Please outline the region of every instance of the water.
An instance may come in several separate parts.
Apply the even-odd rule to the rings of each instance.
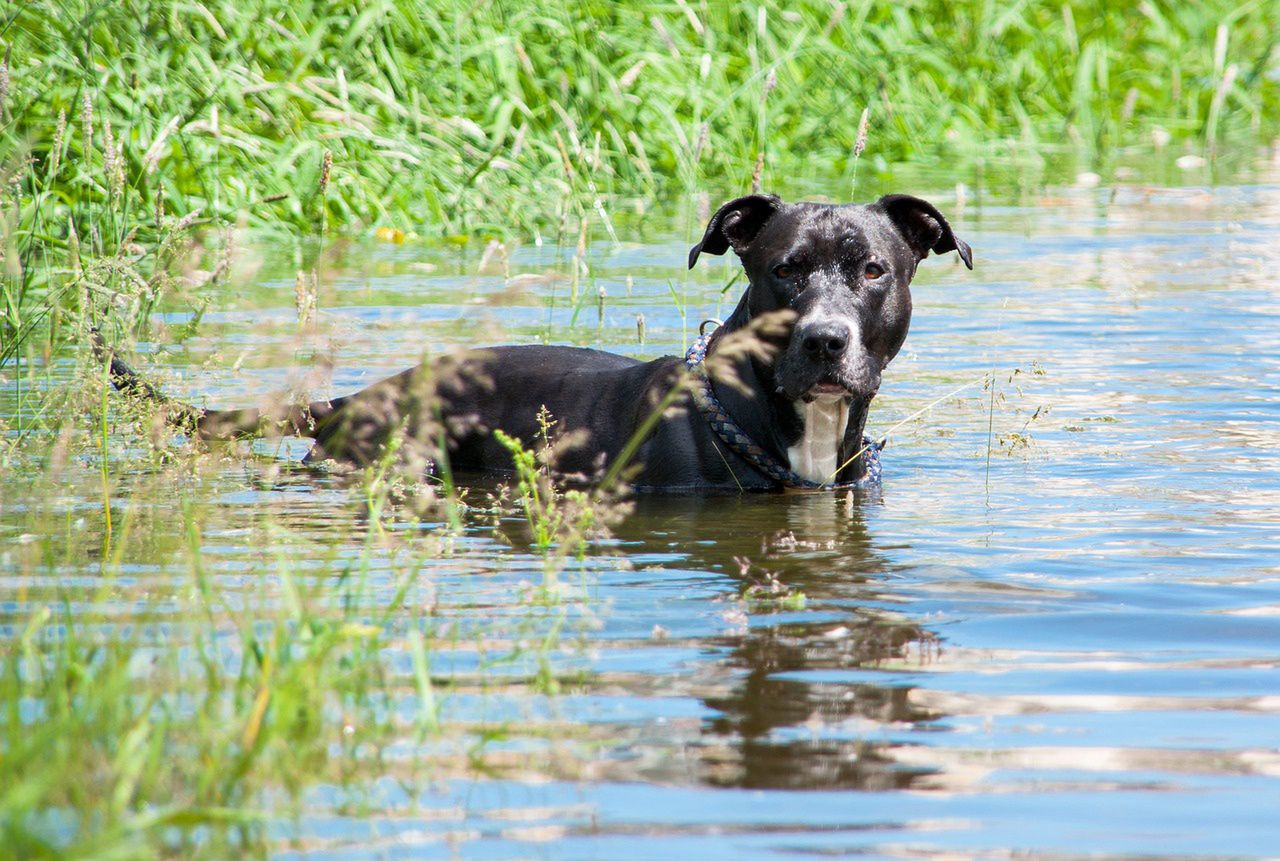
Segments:
[[[355,776],[318,775],[276,831],[282,856],[529,858],[1031,857],[1260,858],[1280,855],[1280,268],[1280,182],[1228,188],[1068,190],[1023,206],[971,205],[953,223],[976,252],[972,274],[948,257],[925,262],[913,290],[916,311],[908,344],[888,372],[868,428],[881,434],[905,419],[886,449],[883,490],[863,500],[810,494],[709,500],[644,497],[582,565],[570,564],[560,604],[531,601],[544,572],[537,555],[507,545],[481,516],[427,568],[421,608],[442,626],[432,669],[441,690],[442,738],[420,743],[405,724]],[[727,312],[730,260],[685,275],[686,240],[661,230],[641,244],[593,244],[576,316],[567,280],[530,280],[516,290],[456,252],[378,247],[370,260],[325,275],[320,342],[336,359],[331,390],[343,393],[398,369],[425,350],[504,340],[597,344],[643,356],[679,352],[701,318]],[[365,541],[348,484],[288,466],[306,447],[259,444],[260,458],[213,458],[201,468],[205,564],[222,588],[249,607],[282,599],[275,578],[257,576],[266,521],[305,539],[286,544],[291,563],[324,583]],[[180,369],[167,388],[224,407],[297,380],[292,278],[266,275],[250,291],[217,296],[197,337],[180,348],[158,343],[155,364]],[[142,598],[180,558],[130,550],[130,578],[115,610],[182,617],[182,590]],[[187,479],[163,472],[117,476],[116,496],[135,490],[157,511],[147,529],[162,537],[181,534],[163,515]],[[9,631],[56,588],[49,577],[8,576],[0,584],[0,619]],[[101,499],[89,478],[66,489],[62,504],[92,524]],[[512,255],[511,272],[541,274],[558,263],[555,249],[526,247]],[[60,562],[62,581],[92,591],[97,562]],[[418,701],[409,682],[391,690],[387,711],[408,720]],[[384,655],[394,672],[410,677],[408,648],[400,638]],[[395,591],[375,564],[371,607]],[[11,501],[0,527],[14,536],[22,518]],[[411,544],[440,530],[431,524],[404,530]],[[635,314],[645,314],[647,343],[636,345]]]

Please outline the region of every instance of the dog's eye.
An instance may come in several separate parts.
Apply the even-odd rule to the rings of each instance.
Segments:
[[[865,268],[864,273],[864,277],[868,280],[874,280],[879,278],[885,274],[885,269],[881,265],[874,263],[868,263]]]
[[[783,264],[773,268],[773,275],[780,279],[789,279],[796,273],[796,267],[789,265]]]

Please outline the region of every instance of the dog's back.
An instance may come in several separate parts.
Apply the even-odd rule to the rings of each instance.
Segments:
[[[590,479],[615,457],[677,379],[679,362],[670,356],[651,363],[587,348],[525,345],[470,350],[409,369],[350,396],[329,401],[332,412],[315,429],[316,446],[307,457],[308,461],[329,460],[366,466],[395,446],[399,457],[438,461],[443,453],[454,469],[487,471],[510,461],[510,454],[492,432],[497,428],[525,445],[551,454],[556,472]]]

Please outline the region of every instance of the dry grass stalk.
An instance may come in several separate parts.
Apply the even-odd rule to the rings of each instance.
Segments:
[[[326,195],[330,181],[333,162],[332,152],[326,149],[323,154],[318,192],[322,197]]]
[[[87,162],[92,152],[93,128],[93,108],[90,94],[86,91],[83,95],[80,118],[81,119],[83,142],[82,146],[83,156]]]
[[[111,178],[114,173],[114,137],[113,128],[109,119],[104,117],[103,123],[104,135],[104,149],[103,160],[105,177],[104,181],[104,185],[111,186]]]
[[[853,152],[854,159],[857,159],[865,149],[868,140],[869,118],[869,108],[864,108],[861,114]]]
[[[794,325],[795,313],[790,308],[755,317],[749,325],[740,330],[715,335],[702,367],[710,378],[749,394],[750,390],[739,376],[737,368],[743,360],[753,357],[766,362],[775,355]],[[695,373],[681,368],[673,377],[670,389],[641,423],[609,465],[597,488],[597,494],[607,494],[616,489],[616,482],[624,477],[635,454],[668,409],[686,409],[679,403],[696,383]]]
[[[46,177],[46,183],[52,183],[56,178],[61,162],[61,154],[64,143],[67,122],[65,110],[60,109],[49,159],[49,167]]]
[[[6,120],[7,115],[7,101],[10,90],[10,68],[9,61],[10,59],[11,45],[6,48],[4,59],[0,63],[0,121]]]
[[[111,200],[113,204],[118,203],[123,196],[125,181],[124,173],[123,140],[116,141],[111,123],[105,117],[103,122],[104,134],[104,184],[109,190]]]
[[[1220,110],[1224,103],[1227,95],[1237,79],[1239,72],[1239,66],[1234,63],[1226,68],[1219,86],[1215,91],[1212,103],[1210,115],[1214,115]]]
[[[566,180],[571,184],[574,176],[573,164],[563,137],[558,130],[553,130],[553,136],[559,152]]]
[[[74,220],[69,221],[68,244],[68,264],[73,277],[77,277],[81,274],[80,243]]]
[[[661,38],[673,60],[678,60],[680,57],[680,52],[674,40],[662,21],[657,15],[651,15],[649,20],[651,25]]]
[[[1229,43],[1230,30],[1226,23],[1220,23],[1216,31],[1213,55],[1213,67],[1215,77],[1221,77],[1224,72]]]
[[[764,363],[771,361],[789,336],[796,318],[795,312],[789,308],[755,316],[746,327],[721,335],[715,335],[704,361],[704,367],[707,375],[718,383],[724,383],[749,396],[752,392],[740,378],[737,369],[742,361],[749,358]]]
[[[630,67],[619,77],[618,82],[619,88],[624,90],[630,88],[635,82],[647,64],[647,60],[642,58],[636,62]]]
[[[198,208],[180,218],[174,225],[172,230],[172,234],[179,234],[187,229],[198,219],[203,210]]]
[[[295,304],[298,315],[298,324],[300,329],[314,329],[317,307],[317,279],[314,272],[310,275],[302,271],[297,271],[295,279]]]
[[[693,160],[695,164],[700,161],[701,155],[705,148],[709,138],[709,123],[702,123],[693,154]]]
[[[706,31],[704,26],[692,8],[688,5],[687,0],[676,0],[677,4],[688,20],[695,33],[700,37],[704,35]]]

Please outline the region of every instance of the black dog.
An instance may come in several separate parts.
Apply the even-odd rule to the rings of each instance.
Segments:
[[[280,432],[316,439],[307,461],[329,459],[361,466],[391,455],[426,470],[446,459],[453,470],[509,471],[512,455],[493,431],[554,451],[554,467],[559,474],[595,480],[628,462],[628,478],[637,488],[692,492],[754,490],[855,483],[866,471],[862,434],[869,403],[879,389],[882,372],[906,338],[911,314],[910,281],[924,256],[955,250],[971,269],[971,251],[930,203],[905,195],[889,195],[870,205],[786,204],[773,195],[751,195],[728,202],[714,215],[688,259],[691,269],[701,253],[722,254],[732,247],[741,260],[751,283],[733,313],[705,344],[707,372],[691,377],[683,360],[669,356],[646,363],[601,351],[568,347],[512,346],[474,350],[413,368],[348,396],[267,414],[256,410],[207,411],[169,402],[118,359],[111,359],[115,386],[168,404],[173,421],[207,439]]]

